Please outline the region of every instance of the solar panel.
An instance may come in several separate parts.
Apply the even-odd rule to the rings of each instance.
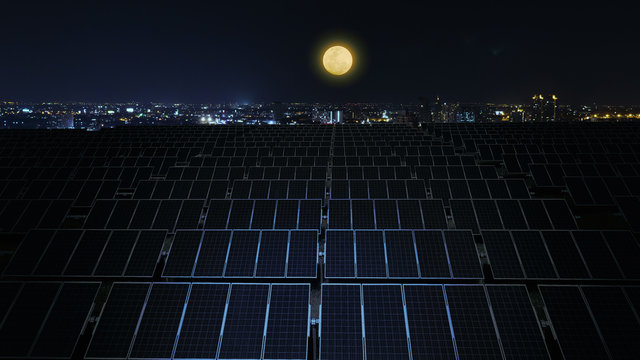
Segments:
[[[207,217],[205,223],[205,229],[226,229],[231,205],[231,200],[212,200],[209,205],[208,210]]]
[[[115,283],[112,288],[95,329],[87,352],[85,357],[90,358],[126,358],[146,299],[149,288],[149,284],[139,283]]]
[[[139,233],[138,231],[128,230],[116,230],[118,231],[113,231],[96,267],[94,274],[96,276],[121,276],[123,273],[129,259],[129,257],[138,237]]]
[[[43,326],[31,352],[31,356],[36,357],[46,357],[69,358],[71,357],[75,348],[80,334],[85,324],[100,285],[99,283],[64,283],[55,303],[53,305],[46,321]]]
[[[424,227],[420,208],[420,204],[418,200],[398,200],[397,202],[399,219],[400,223],[400,228],[405,229],[423,229]]]
[[[158,207],[160,206],[160,200],[139,200],[138,205],[135,212],[132,217],[128,227],[131,229],[149,229],[152,227],[153,221],[156,215]]]
[[[255,180],[251,182],[251,190],[248,198],[255,199],[265,199],[269,197],[269,190],[271,182],[267,181]],[[279,191],[274,190],[272,198],[278,198]],[[285,183],[285,195],[286,193],[286,181]]]
[[[503,225],[500,218],[497,208],[493,200],[472,200],[473,204],[480,229],[503,229]]]
[[[160,205],[157,212],[152,228],[155,229],[165,229],[169,232],[173,232],[175,228],[176,221],[180,210],[181,202],[180,200],[163,200]]]
[[[442,200],[422,200],[420,201],[424,225],[426,229],[447,229],[448,227],[444,208]]]
[[[263,231],[261,234],[260,241],[257,264],[256,265],[256,277],[284,277],[286,269],[287,250],[289,239],[289,233],[286,231]]]
[[[320,320],[320,359],[363,359],[363,335],[361,296],[360,285],[324,284],[322,286]]]
[[[9,312],[9,310],[14,303],[16,297],[20,291],[22,287],[22,283],[14,282],[0,282],[0,326],[1,326],[6,316]]]
[[[402,288],[400,285],[363,285],[362,289],[364,312],[364,327],[367,358],[382,358],[409,359],[408,336],[406,331],[405,314],[405,310],[403,305]]]
[[[376,220],[376,225],[377,229],[395,229],[399,228],[398,219],[398,213],[396,204],[395,200],[374,200],[374,205]]]
[[[316,278],[317,266],[318,244],[317,239],[318,235],[316,231],[291,231],[290,234],[287,259],[287,277],[295,277]]]
[[[372,199],[384,199],[388,198],[387,188],[387,184],[386,181],[382,180],[369,180],[369,198]]]
[[[64,274],[66,276],[90,276],[92,273],[108,240],[109,236],[111,232],[103,230],[86,230],[83,235],[67,265]]]
[[[330,278],[342,278],[355,277],[355,248],[354,235],[352,231],[339,231],[329,230],[326,232],[325,251],[325,277]]]
[[[201,216],[203,205],[204,204],[203,200],[184,200],[176,223],[176,229],[193,229],[198,228]]]
[[[534,231],[512,231],[512,237],[518,253],[527,278],[543,279],[548,278],[557,278],[554,266],[549,256],[545,245],[540,235],[540,232]]]
[[[640,336],[640,325],[637,320],[633,310],[630,306],[624,293],[620,287],[583,286],[582,291],[590,309],[590,311],[607,346],[612,358],[634,358],[640,351],[640,344],[636,341]]]
[[[561,199],[545,199],[543,201],[546,209],[548,213],[550,219],[555,229],[577,229],[576,223],[574,217],[565,200]]]
[[[224,276],[227,277],[253,277],[256,263],[259,243],[260,233],[259,231],[234,231],[232,237],[228,252]]]
[[[533,199],[529,200],[520,200],[520,204],[530,229],[535,230],[552,229],[552,225],[549,219],[543,204],[542,200]]]
[[[193,230],[180,230],[176,232],[163,273],[163,277],[190,277],[195,263],[203,234],[203,231]]]
[[[494,326],[489,305],[485,296],[484,287],[477,285],[463,285],[459,286],[451,285],[445,285],[447,302],[449,307],[452,326],[458,352],[460,358],[495,359],[501,359],[502,357],[500,346]]]
[[[194,272],[194,276],[199,277],[222,277],[226,262],[229,245],[229,240],[231,235],[231,231],[205,231],[202,240],[196,262],[196,266]]]
[[[131,351],[130,358],[168,358],[172,355],[175,339],[178,332],[189,288],[189,284],[183,283],[155,283],[152,287],[139,324]]]
[[[581,279],[590,278],[589,274],[578,250],[569,231],[541,231],[546,245],[557,272],[560,278],[573,279]]]
[[[135,200],[118,200],[112,212],[106,225],[106,228],[111,229],[124,229],[128,228],[129,224],[134,213],[138,202]]]
[[[452,333],[449,321],[447,307],[444,297],[443,289],[441,285],[404,285],[404,291],[411,348],[411,352],[414,359],[432,358],[447,359],[456,359],[455,350],[452,339]]]
[[[375,229],[375,222],[373,204],[373,200],[351,200],[351,213],[353,224],[353,229]]]
[[[344,180],[332,180],[331,185],[331,198],[334,199],[348,199],[349,197],[349,185],[348,181]]]
[[[4,271],[4,275],[30,275],[38,264],[43,254],[47,249],[51,240],[54,236],[56,230],[32,230],[27,234]]]
[[[234,200],[231,207],[227,228],[230,229],[249,229],[250,227],[252,215],[254,204],[254,200]]]
[[[490,285],[486,287],[490,301],[503,350],[506,358],[539,359],[549,359],[549,355],[535,313],[525,286],[521,285],[510,286],[504,285]]]
[[[255,284],[235,284],[232,285],[225,319],[223,325],[222,339],[218,357],[220,359],[257,359],[261,358],[262,347],[267,311],[269,292],[269,285]]]
[[[96,200],[96,201],[86,219],[84,224],[84,228],[93,229],[99,229],[104,228],[117,201],[115,200]]]
[[[609,357],[606,352],[599,334],[592,320],[587,307],[582,298],[579,288],[574,286],[539,286],[548,315],[558,340],[562,353],[565,358],[585,359],[603,359]]]
[[[572,234],[591,275],[595,279],[621,279],[622,275],[619,269],[616,261],[609,249],[606,242],[599,231],[573,231]]]
[[[454,278],[482,278],[483,276],[478,255],[472,234],[467,231],[460,231],[448,230],[443,232],[452,272]]]
[[[479,233],[479,228],[474,209],[471,200],[454,200],[450,200],[451,210],[455,225],[458,230],[468,229],[473,231],[473,233]]]
[[[307,359],[307,339],[309,331],[310,305],[309,307],[310,289],[309,284],[303,285],[272,284],[269,302],[269,309],[263,355],[263,359]]]
[[[188,302],[185,309],[183,320],[181,324],[175,351],[174,358],[216,358],[216,357],[229,290],[229,284],[192,284]]]
[[[640,265],[637,260],[640,258],[640,247],[636,239],[632,233],[628,231],[603,231],[602,233],[617,261],[626,279],[640,279]]]
[[[388,265],[388,275],[392,278],[418,278],[417,259],[412,233],[408,231],[385,231],[385,246]]]
[[[150,230],[146,231],[141,231],[131,255],[124,276],[148,277],[152,277],[156,266],[159,260],[166,235],[166,231],[157,231]]]
[[[275,229],[296,229],[298,221],[298,200],[278,200],[277,205],[275,225]]]
[[[522,212],[519,202],[516,200],[496,200],[496,204],[500,214],[505,229],[528,229],[527,223]]]
[[[322,205],[321,200],[300,200],[299,206],[298,225],[297,229],[320,229],[321,223],[322,209]]]
[[[357,277],[364,278],[384,278],[387,276],[386,265],[386,257],[383,234],[381,231],[355,231],[356,257],[356,271]]]
[[[483,231],[482,235],[489,259],[493,276],[497,279],[501,279],[524,278],[524,274],[522,270],[518,255],[512,241],[509,231]]]
[[[252,229],[272,229],[274,225],[275,218],[276,202],[275,200],[256,200],[254,205],[252,225],[251,226]]]
[[[422,278],[451,278],[450,266],[446,248],[444,244],[443,236],[441,231],[415,231],[414,234],[415,239],[416,251],[418,258],[420,274]]]
[[[9,313],[5,315],[4,323],[0,329],[0,356],[12,358],[28,356],[33,342],[35,341],[42,324],[47,317],[50,308],[59,291],[60,283],[26,283],[21,291],[15,300],[14,304]]]

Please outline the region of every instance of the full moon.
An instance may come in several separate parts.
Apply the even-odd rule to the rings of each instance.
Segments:
[[[323,65],[326,71],[333,75],[340,76],[346,74],[351,68],[353,64],[353,57],[350,51],[346,48],[342,46],[332,46],[325,51],[323,57]]]

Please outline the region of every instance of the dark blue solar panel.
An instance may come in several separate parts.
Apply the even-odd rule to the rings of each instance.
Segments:
[[[558,274],[560,278],[575,279],[581,279],[590,278],[585,265],[569,231],[543,231],[542,233],[545,243],[553,261]]]
[[[519,255],[527,278],[556,278],[557,276],[552,262],[549,256],[544,243],[538,231],[512,231],[512,237]]]
[[[222,340],[219,355],[219,359],[259,359],[261,356],[266,313],[267,313],[267,304],[269,293],[269,285],[246,284],[233,284],[231,291],[230,298],[222,335]]]
[[[524,278],[524,274],[515,248],[512,241],[509,231],[483,231],[482,235],[489,259],[493,276],[498,279]]]
[[[400,224],[400,228],[405,229],[422,229],[424,228],[422,216],[420,208],[420,204],[418,200],[398,200],[397,204]]]
[[[229,247],[229,242],[231,235],[231,231],[205,231],[203,236],[202,241],[196,262],[196,266],[194,272],[194,276],[201,277],[222,277]]]
[[[261,235],[258,255],[258,259],[256,267],[256,277],[284,277],[286,268],[287,252],[289,233],[286,231],[263,231]]]
[[[250,228],[254,202],[253,200],[234,200],[232,204],[231,209],[229,214],[229,218],[227,226],[228,229],[246,229]]]
[[[448,227],[443,204],[442,200],[420,200],[424,225],[426,229],[447,229]]]
[[[175,338],[178,331],[189,287],[189,284],[156,283],[152,287],[135,338],[130,357],[135,358],[167,358],[171,357],[174,345]]]
[[[506,358],[533,359],[549,359],[549,355],[546,348],[542,334],[525,286],[501,286],[487,286],[487,290],[503,348]]]
[[[131,230],[117,230],[112,233],[106,246],[100,258],[100,260],[94,272],[94,275],[99,276],[121,276],[123,273],[129,259],[130,254],[136,242],[139,232]]]
[[[329,215],[328,224],[331,229],[351,229],[351,215],[350,200],[335,200],[333,199],[329,201]]]
[[[540,286],[541,293],[554,330],[556,334],[562,352],[565,358],[578,359],[603,359],[608,357],[604,346],[581,295],[579,288],[574,286]]]
[[[375,229],[375,222],[373,204],[373,200],[351,200],[351,215],[354,229]]]
[[[327,278],[336,277],[355,277],[355,264],[354,241],[354,235],[352,231],[326,231],[325,252],[325,275]]]
[[[382,358],[409,359],[408,340],[408,336],[406,328],[402,295],[402,289],[400,285],[363,285],[364,322],[365,328],[366,350],[367,358]]]
[[[298,221],[298,200],[278,200],[277,205],[276,216],[275,229],[296,229]]]
[[[409,231],[385,231],[385,240],[389,277],[396,278],[413,278],[418,277],[417,260],[412,233]]]
[[[45,320],[52,304],[58,293],[60,287],[60,283],[26,283],[17,297],[13,306],[9,314],[7,314],[0,330],[0,356],[12,358],[23,357],[28,355],[33,342],[35,341],[42,324]]]
[[[363,359],[363,334],[360,289],[360,285],[337,285],[323,284],[322,289],[320,331],[320,359],[329,359],[333,360],[344,359]]]
[[[613,359],[631,359],[640,354],[640,343],[636,340],[640,338],[640,325],[637,320],[632,309],[627,300],[624,293],[620,287],[599,287],[583,286],[582,290],[592,314]]]
[[[52,307],[46,322],[41,330],[37,341],[34,346],[31,356],[36,357],[43,357],[70,358],[78,341],[78,337],[84,326],[90,311],[93,305],[94,299],[100,286],[100,283],[64,283],[59,295],[55,303]]]
[[[271,288],[271,292],[269,304],[269,310],[263,359],[307,359],[307,340],[309,325],[309,309],[310,285],[298,285],[274,284]]]
[[[216,357],[223,320],[228,294],[229,285],[225,284],[193,284],[190,293],[179,335],[174,356],[176,358],[214,358]]]
[[[377,229],[395,229],[399,228],[397,208],[395,200],[374,200],[374,204],[376,220],[376,225]]]
[[[146,299],[149,288],[149,284],[132,283],[116,283],[113,286],[96,327],[88,350],[85,356],[88,358],[126,358]]]
[[[81,276],[88,276],[92,274],[95,267],[111,232],[103,230],[86,230],[83,235],[72,256],[68,263],[64,274],[68,276],[72,276],[76,275]]]
[[[50,241],[54,236],[56,230],[31,230],[26,236],[8,265],[4,272],[5,275],[30,275],[38,263],[44,252],[46,251]]]
[[[149,277],[153,276],[154,271],[159,259],[166,235],[166,231],[149,230],[145,231],[141,231],[130,258],[125,272],[125,276],[130,276]]]
[[[227,225],[231,204],[231,200],[212,200],[209,205],[207,216],[205,223],[205,229],[225,229]]]
[[[411,343],[411,352],[414,359],[456,359],[455,350],[453,344],[451,327],[449,321],[448,314],[443,289],[441,285],[404,285],[404,289],[408,324]]]
[[[600,231],[574,231],[572,234],[592,277],[596,279],[618,279],[623,277],[615,260],[608,247]]]
[[[276,200],[256,200],[254,205],[253,216],[251,227],[253,229],[272,229],[274,225],[275,220]]]
[[[260,233],[259,231],[234,231],[232,237],[227,258],[227,262],[224,275],[226,277],[252,277],[254,273]]]
[[[298,229],[320,229],[321,222],[322,202],[321,200],[300,200],[300,206],[298,220]]]
[[[357,276],[363,278],[367,277],[380,278],[386,277],[386,265],[384,243],[383,235],[382,231],[355,231],[356,253],[356,258]]]
[[[449,230],[444,232],[444,236],[451,265],[452,274],[454,278],[482,278],[483,276],[477,251],[472,234],[468,231],[457,231]]]
[[[458,352],[460,358],[469,359],[502,359],[500,347],[491,315],[489,306],[485,296],[484,288],[481,286],[465,285],[459,286],[445,285],[447,299]]]
[[[166,264],[164,268],[163,277],[187,277],[191,276],[201,242],[203,231],[193,230],[182,230],[176,232]]]
[[[317,271],[317,253],[318,246],[317,239],[319,234],[315,231],[291,231],[290,236],[287,261],[287,277],[298,277],[315,278]]]
[[[450,278],[451,276],[449,261],[443,239],[442,231],[415,231],[414,234],[421,278]]]

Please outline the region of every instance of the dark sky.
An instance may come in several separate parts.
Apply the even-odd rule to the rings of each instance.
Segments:
[[[320,1],[277,2],[157,1],[23,1],[4,1],[0,13],[0,99],[8,100],[208,102],[241,101],[312,101],[327,102],[378,101],[415,102],[419,96],[432,97],[436,95],[451,101],[527,102],[535,92],[557,93],[562,103],[640,104],[640,31],[635,11],[627,5],[604,1],[597,7],[549,1],[514,1],[507,3],[443,1],[441,6],[425,1],[346,4],[342,2]],[[338,84],[329,82],[316,71],[317,53],[324,42],[345,38],[357,46],[358,71],[349,81]]]

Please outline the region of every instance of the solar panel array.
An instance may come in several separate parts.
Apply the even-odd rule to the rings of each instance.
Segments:
[[[640,126],[635,123],[541,124],[430,124],[419,130],[399,125],[152,127],[128,127],[96,131],[7,130],[0,133],[0,335],[0,358],[187,359],[636,359],[640,334]]]

